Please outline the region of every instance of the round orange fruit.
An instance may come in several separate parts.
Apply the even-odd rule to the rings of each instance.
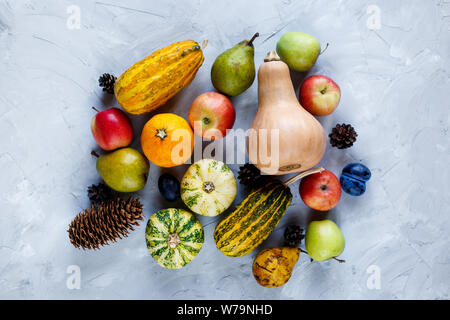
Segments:
[[[182,164],[191,157],[194,147],[194,135],[190,126],[186,120],[177,115],[169,113],[162,113],[154,116],[145,124],[141,136],[141,146],[144,153],[150,162],[161,167],[173,167]]]

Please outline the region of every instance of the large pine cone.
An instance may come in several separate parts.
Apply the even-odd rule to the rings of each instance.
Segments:
[[[70,241],[76,248],[91,249],[99,249],[100,246],[107,245],[111,242],[116,242],[117,238],[127,237],[130,231],[134,230],[134,226],[139,226],[139,220],[143,220],[143,206],[139,200],[131,198],[127,200],[117,199],[103,202],[96,207],[94,205],[89,209],[87,209],[77,215],[74,220],[70,223],[68,230]]]

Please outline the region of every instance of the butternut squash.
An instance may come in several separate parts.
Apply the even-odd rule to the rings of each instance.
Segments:
[[[314,117],[301,106],[297,99],[290,76],[289,68],[278,56],[275,51],[271,51],[258,70],[258,110],[249,132],[247,148],[250,161],[264,173],[278,175],[304,171],[313,167],[321,161],[326,149],[326,136],[322,126]]]

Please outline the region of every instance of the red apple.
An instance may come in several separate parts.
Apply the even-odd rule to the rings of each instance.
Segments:
[[[188,113],[188,119],[196,134],[201,137],[210,140],[216,140],[224,137],[227,133],[227,129],[231,129],[234,124],[236,115],[234,106],[228,97],[216,92],[206,92],[197,97],[193,102]]]
[[[299,189],[300,195],[306,205],[313,209],[321,211],[326,211],[335,207],[338,203],[341,197],[341,186],[338,178],[332,172],[325,170],[320,173],[313,174],[306,177],[301,181]]]
[[[330,78],[322,75],[316,75],[309,77],[305,80],[300,88],[299,95],[300,103],[306,110],[315,115],[320,116],[330,115],[337,107],[340,100],[341,94],[339,86]]]
[[[127,146],[132,142],[133,135],[131,123],[128,117],[122,110],[115,108],[111,108],[107,110],[99,112],[94,116],[91,122],[91,130],[95,140],[101,148],[108,151]]]

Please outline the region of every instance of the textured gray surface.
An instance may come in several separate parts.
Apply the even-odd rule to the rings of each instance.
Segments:
[[[115,1],[84,1],[0,0],[0,7],[0,91],[0,298],[121,298],[316,299],[394,299],[417,298],[448,299],[450,280],[449,220],[450,104],[448,98],[450,83],[450,2],[434,0],[372,1],[204,1]],[[144,240],[145,223],[126,239],[96,252],[85,252],[74,249],[69,243],[66,228],[74,215],[88,205],[86,186],[99,180],[95,170],[95,160],[88,154],[96,146],[90,132],[91,106],[103,107],[117,105],[114,99],[103,95],[97,86],[98,76],[105,71],[119,74],[133,63],[157,49],[179,40],[208,38],[210,42],[205,52],[206,59],[193,83],[158,111],[170,111],[186,117],[189,105],[198,94],[212,90],[209,75],[211,64],[219,53],[257,32],[262,36],[255,41],[257,67],[261,63],[266,52],[274,48],[281,34],[288,31],[303,31],[313,34],[323,43],[331,45],[309,74],[328,74],[341,86],[343,97],[336,113],[320,119],[327,132],[338,122],[352,122],[359,134],[357,145],[346,151],[328,148],[322,164],[337,174],[348,162],[361,161],[371,168],[373,176],[363,197],[355,198],[344,194],[338,207],[326,215],[310,212],[299,198],[296,183],[292,188],[295,200],[281,223],[263,246],[280,245],[284,228],[290,222],[305,225],[309,219],[328,216],[339,224],[346,238],[345,265],[336,262],[312,263],[303,254],[290,280],[284,287],[273,289],[259,287],[251,273],[251,263],[256,252],[240,259],[228,259],[215,248],[212,234],[218,218],[201,218],[205,230],[206,242],[199,256],[184,269],[176,271],[161,269],[147,252]],[[249,90],[233,101],[237,111],[237,127],[247,129],[257,109],[256,81]],[[160,200],[156,184],[160,169],[152,165],[148,185],[139,193],[144,202],[146,219],[156,210],[169,205]],[[69,290],[66,285],[69,265],[80,266],[81,289]],[[81,9],[81,28],[72,30],[67,27],[68,9],[73,4]],[[371,289],[367,282],[373,268],[380,270],[380,289]],[[135,147],[142,126],[150,116],[134,117]],[[186,166],[171,171],[181,177]],[[292,75],[297,88],[302,76]],[[382,21],[378,29],[376,18],[377,9]],[[246,191],[240,188],[239,201]]]

